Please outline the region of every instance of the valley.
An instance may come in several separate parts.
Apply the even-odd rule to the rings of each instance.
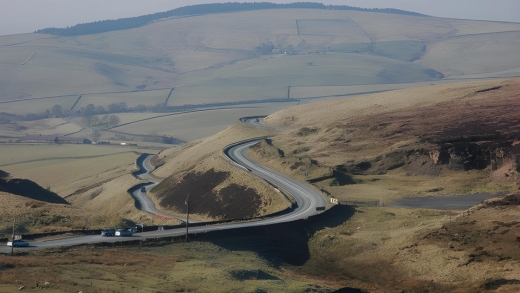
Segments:
[[[254,218],[261,219],[299,205],[287,190],[279,190],[247,168],[239,168],[225,154],[226,147],[240,141],[263,137],[242,152],[261,165],[295,180],[327,201],[326,211],[289,223],[196,234],[185,244],[166,230],[152,233],[156,239],[126,244],[121,241],[16,252],[15,256],[0,255],[0,292],[14,292],[22,285],[30,292],[48,281],[46,292],[173,292],[241,292],[331,292],[343,288],[359,288],[371,292],[515,292],[519,289],[517,242],[519,151],[518,113],[520,85],[519,41],[520,24],[439,18],[422,15],[353,10],[305,8],[282,8],[214,13],[165,18],[128,29],[73,35],[52,35],[53,31],[0,37],[0,238],[10,238],[14,217],[18,235],[131,226],[172,226],[182,224],[188,193],[190,200],[190,220],[240,223]],[[128,190],[148,182],[131,175],[141,154],[151,154],[150,175],[158,184],[145,191],[160,212],[174,217],[159,217],[139,210]],[[422,207],[404,208],[395,203],[402,199],[447,198],[487,193],[489,198],[469,208],[441,209]],[[334,205],[332,201],[379,201],[378,207]],[[257,123],[240,123],[240,117],[260,117]],[[110,257],[119,254],[132,254],[132,260]]]

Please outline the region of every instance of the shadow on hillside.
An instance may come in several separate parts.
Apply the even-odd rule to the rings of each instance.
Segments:
[[[32,199],[36,200],[43,201],[50,203],[63,204],[68,204],[68,202],[64,199],[55,193],[40,186],[36,183],[30,180],[14,178],[15,179],[6,180],[0,177],[0,191],[10,193]],[[4,176],[5,179],[8,176]]]
[[[347,221],[355,212],[355,208],[348,206],[335,206],[326,212],[312,217],[308,219],[286,223],[264,226],[228,230],[212,232],[197,237],[197,240],[205,240],[228,250],[237,251],[251,251],[256,253],[268,261],[274,266],[277,267],[285,263],[296,266],[302,265],[309,259],[310,255],[308,244],[309,240],[316,232],[328,227],[335,227],[340,225]]]

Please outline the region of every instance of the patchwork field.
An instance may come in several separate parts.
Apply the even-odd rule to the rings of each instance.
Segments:
[[[91,145],[24,145],[12,144],[10,145],[0,145],[0,149],[3,155],[0,159],[0,169],[20,178],[28,178],[44,187],[48,187],[53,191],[64,197],[79,189],[129,173],[135,168],[135,161],[138,156],[137,152],[143,152],[147,150],[135,149],[130,150],[125,148],[97,146]]]
[[[228,101],[255,100],[286,97],[286,88],[290,86],[339,86],[414,82],[440,79],[443,75],[451,78],[477,74],[487,78],[500,71],[516,77],[518,71],[516,37],[520,28],[520,24],[433,18],[350,11],[295,9],[241,12],[169,19],[131,30],[74,37],[56,37],[41,35],[6,36],[0,38],[0,64],[6,68],[0,74],[1,85],[0,100],[69,95],[84,95],[78,108],[94,101],[94,105],[124,100],[129,105],[152,105],[165,101],[168,89],[177,88],[169,105],[195,104]],[[259,53],[256,48],[263,45],[272,46],[272,52]],[[27,113],[27,109],[11,104],[9,111]],[[59,87],[54,86],[56,79],[63,84]],[[159,91],[141,92],[155,89]]]

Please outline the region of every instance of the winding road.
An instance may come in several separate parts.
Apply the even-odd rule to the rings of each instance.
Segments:
[[[249,147],[257,143],[261,138],[233,144],[223,150],[229,159],[236,163],[237,167],[248,171],[266,180],[278,188],[287,192],[293,196],[297,202],[297,205],[285,213],[270,217],[248,221],[212,224],[210,221],[205,226],[200,223],[196,226],[189,228],[189,233],[192,234],[220,230],[257,226],[267,225],[298,220],[317,214],[319,210],[323,210],[327,205],[327,201],[320,194],[311,187],[282,174],[269,169],[252,160],[247,154]],[[29,241],[30,246],[26,248],[15,248],[16,251],[22,250],[74,245],[104,242],[112,242],[159,237],[178,236],[185,234],[185,228],[177,228],[169,230],[160,230],[135,234],[131,237],[102,237],[99,235],[85,235],[46,241]],[[140,195],[133,194],[133,198],[140,197],[140,204],[135,204],[146,208],[151,212],[167,216],[156,209],[152,201],[148,197],[148,200]],[[145,166],[150,157],[141,160],[139,165],[146,171],[141,174],[135,174],[143,179],[152,179],[148,177],[149,169]],[[12,249],[4,245],[0,247],[0,253],[9,253]],[[148,191],[158,182],[154,182],[146,187]]]

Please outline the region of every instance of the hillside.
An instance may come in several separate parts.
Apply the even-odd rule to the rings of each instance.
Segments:
[[[89,248],[69,251],[72,258],[52,258],[52,263],[74,267],[67,276],[53,269],[57,280],[77,289],[95,278],[97,288],[123,290],[123,279],[138,288],[143,277],[151,290],[169,290],[173,281],[180,291],[196,290],[193,284],[204,283],[202,288],[215,289],[215,282],[228,283],[230,290],[257,292],[282,290],[324,292],[331,288],[353,287],[378,292],[518,292],[520,256],[517,252],[519,227],[520,119],[520,24],[435,18],[427,16],[351,10],[283,8],[176,17],[147,20],[136,26],[94,34],[74,33],[68,36],[29,34],[0,37],[0,141],[0,199],[0,235],[9,234],[13,216],[17,217],[19,233],[91,228],[122,227],[139,224],[177,224],[137,210],[128,189],[142,182],[131,175],[137,157],[143,153],[156,153],[163,164],[151,174],[164,181],[148,192],[161,210],[181,216],[185,214],[185,200],[189,195],[192,220],[238,220],[277,213],[291,205],[290,197],[229,162],[222,154],[223,147],[240,140],[261,136],[269,137],[249,150],[250,156],[267,166],[301,181],[311,182],[326,195],[337,199],[379,200],[385,207],[335,207],[315,218],[277,226],[277,233],[260,236],[232,230],[230,241],[216,240],[216,244],[198,245],[208,252],[199,251],[189,242],[163,263],[166,243],[123,251],[135,254],[148,251],[154,260],[133,262],[100,260],[117,248],[90,256]],[[509,194],[464,210],[403,209],[391,205],[399,199],[467,195],[475,193]],[[14,143],[25,135],[65,135],[93,138],[97,129],[110,144],[84,145]],[[36,191],[60,197],[49,202],[17,195],[13,186],[29,182]],[[0,263],[1,282],[15,283],[11,279],[25,268],[25,263],[13,265],[7,261]],[[238,123],[238,117],[268,115],[259,126]],[[38,283],[42,279],[40,263],[28,265],[37,272],[24,280]],[[138,278],[132,265],[144,263],[154,268]],[[99,264],[105,264],[110,281],[99,276]],[[223,266],[227,259],[214,258],[222,253],[237,259]],[[167,142],[187,141],[172,148]],[[13,180],[5,172],[10,173],[25,180]],[[133,142],[139,146],[122,145],[118,142]],[[119,123],[108,125],[112,115]],[[64,200],[68,205],[51,203]]]
[[[10,174],[0,170],[0,192],[13,194],[36,200],[45,202],[49,203],[62,204],[68,204],[68,202],[55,193],[47,189],[45,189],[31,180],[17,178],[13,178]]]
[[[63,125],[47,130],[95,140],[130,141],[159,144],[197,140],[223,130],[244,116],[267,115],[302,103],[432,84],[501,77],[516,77],[520,75],[518,56],[520,24],[512,23],[446,19],[381,10],[363,10],[307,6],[302,8],[275,5],[273,9],[249,10],[200,15],[187,14],[143,23],[137,27],[86,35],[61,36],[42,34],[26,34],[0,37],[0,102],[0,141],[15,140],[27,134],[27,120],[34,121],[33,126],[45,119],[66,118]],[[121,122],[116,125],[106,123],[113,116]],[[94,136],[93,129],[100,130],[100,136]],[[94,116],[84,120],[88,113]]]
[[[516,142],[520,136],[516,115],[519,102],[518,92],[520,80],[508,80],[423,87],[361,97],[299,106],[278,112],[264,119],[269,125],[283,129],[282,134],[272,138],[272,145],[287,155],[283,158],[265,156],[260,152],[256,152],[256,157],[280,168],[280,162],[308,159],[337,177],[352,178],[351,183],[345,182],[333,187],[329,181],[321,183],[325,188],[338,195],[348,193],[350,197],[371,197],[386,201],[401,196],[468,193],[472,192],[506,190],[512,187],[516,177]],[[305,165],[290,171],[286,167],[284,171],[301,178]],[[372,191],[368,195],[361,185],[366,185]],[[309,173],[311,178],[322,175]],[[350,184],[356,182],[364,184]]]
[[[343,86],[399,83],[438,80],[443,77],[464,77],[469,74],[496,74],[516,76],[520,67],[513,55],[517,54],[520,24],[446,19],[423,16],[401,15],[360,11],[311,9],[272,9],[166,19],[139,28],[81,36],[60,37],[42,34],[13,35],[0,37],[0,63],[4,67],[0,87],[0,101],[46,97],[45,102],[30,110],[38,113],[60,103],[64,108],[80,109],[90,103],[106,107],[109,103],[125,101],[131,108],[140,105],[152,106],[166,102],[170,106],[251,100],[265,100],[287,98],[288,87],[315,86]],[[21,111],[13,102],[1,106],[4,112]],[[136,92],[147,99],[135,100]],[[167,102],[171,88],[175,89]],[[54,86],[59,79],[60,87]]]
[[[208,14],[225,13],[243,11],[247,11],[273,9],[289,9],[293,8],[314,9],[353,10],[356,11],[367,11],[385,13],[411,15],[419,16],[422,14],[395,9],[370,9],[354,7],[342,5],[326,5],[318,3],[307,3],[303,2],[284,4],[266,3],[268,2],[238,3],[234,3],[218,3],[194,5],[187,6],[163,12],[135,17],[120,19],[99,21],[91,23],[84,23],[65,28],[49,28],[37,30],[36,33],[59,35],[60,36],[72,36],[101,33],[104,32],[128,29],[139,27],[149,24],[155,21],[159,21],[165,18],[178,17],[183,17]]]
[[[343,220],[328,219],[327,226],[312,233],[308,242],[309,258],[300,265],[283,265],[286,270],[318,280],[325,280],[334,287],[348,287],[364,288],[373,292],[482,292],[498,289],[513,292],[518,289],[518,253],[516,253],[519,209],[518,192],[520,170],[518,166],[518,143],[520,135],[516,114],[520,105],[520,79],[509,79],[422,87],[298,106],[278,112],[264,119],[264,127],[252,128],[258,136],[261,129],[271,137],[250,150],[250,156],[270,167],[300,180],[312,180],[317,187],[338,199],[380,200],[385,206],[397,198],[465,194],[480,192],[507,192],[508,196],[490,200],[464,211],[458,210],[408,209],[389,207],[365,208]],[[223,165],[216,155],[218,147],[213,142],[243,138],[246,126],[237,125],[207,140],[202,140],[162,154],[167,163],[155,172],[175,175],[163,181],[164,186],[202,185],[210,181],[192,182],[190,178],[211,174]],[[230,181],[216,186],[216,190],[248,180],[248,186],[255,186],[257,179],[239,177],[241,170],[234,170]],[[202,163],[185,164],[188,157]]]

